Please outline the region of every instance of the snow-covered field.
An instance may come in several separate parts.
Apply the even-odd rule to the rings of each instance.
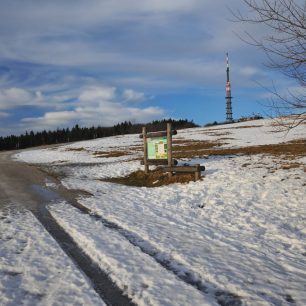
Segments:
[[[93,196],[80,197],[79,202],[90,210],[92,214],[84,214],[64,201],[50,204],[49,211],[66,232],[70,234],[78,245],[91,257],[134,302],[140,305],[306,305],[306,187],[305,156],[293,161],[301,164],[297,168],[284,169],[278,165],[286,160],[281,156],[259,155],[214,156],[190,161],[204,164],[206,169],[203,180],[186,184],[174,184],[158,188],[130,187],[101,181],[102,178],[125,175],[142,168],[137,160],[142,154],[136,147],[142,144],[137,135],[127,135],[81,142],[50,149],[27,151],[17,154],[16,158],[30,163],[47,164],[64,176],[61,182],[68,188],[85,190]],[[217,141],[226,138],[226,148],[251,146],[265,144],[275,144],[287,141],[306,138],[305,124],[288,134],[274,133],[269,119],[207,128],[197,128],[179,131],[177,138]],[[117,157],[107,157],[107,152],[128,151],[128,155]],[[10,292],[9,285],[0,279],[0,291]],[[34,261],[29,261],[27,269],[34,265]],[[85,288],[84,303],[87,297]],[[57,186],[46,186],[53,189]]]
[[[26,211],[20,211],[13,209],[7,209],[4,211],[0,211],[0,305],[85,305],[105,305],[91,286],[88,281],[56,243],[30,212]]]

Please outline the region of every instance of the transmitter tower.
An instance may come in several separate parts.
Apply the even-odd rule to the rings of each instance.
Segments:
[[[226,122],[233,122],[232,109],[232,103],[231,88],[229,74],[229,60],[228,53],[226,53],[226,72],[227,76],[226,87]]]

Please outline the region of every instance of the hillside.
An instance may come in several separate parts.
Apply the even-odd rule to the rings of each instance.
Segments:
[[[181,130],[174,138],[174,156],[180,163],[199,163],[206,167],[202,180],[185,184],[179,183],[153,188],[127,186],[103,181],[112,177],[125,176],[142,168],[139,161],[142,157],[142,142],[137,135],[124,135],[74,143],[58,147],[21,152],[15,155],[16,159],[37,165],[54,177],[45,183],[45,189],[56,190],[62,184],[70,190],[82,190],[83,194],[78,200],[79,205],[86,208],[87,213],[65,201],[59,199],[48,204],[48,209],[57,222],[90,257],[137,305],[303,305],[306,301],[306,232],[305,228],[306,214],[306,126],[302,125],[287,134],[276,132],[273,121],[266,119],[240,123]]]

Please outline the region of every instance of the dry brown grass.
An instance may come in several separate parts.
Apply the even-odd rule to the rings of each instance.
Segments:
[[[217,141],[214,142],[210,141],[203,141],[181,140],[181,141],[173,143],[173,157],[176,158],[191,158],[193,157],[207,155],[207,151],[217,147],[220,147],[224,143]]]
[[[219,142],[199,141],[192,141],[180,142],[181,146],[174,146],[173,150],[173,154],[174,158],[190,158],[198,156],[219,155],[246,155],[265,154],[275,156],[280,156],[282,155],[289,159],[293,159],[299,157],[306,156],[306,139],[304,139],[278,144],[266,145],[254,146],[238,148],[219,148],[223,143]]]
[[[87,151],[85,148],[81,147],[79,148],[66,148],[65,151],[73,151],[71,152],[75,151],[73,152]]]
[[[96,158],[102,158],[115,157],[119,157],[127,155],[131,154],[130,153],[126,151],[118,150],[114,150],[110,151],[96,151],[92,153]],[[89,152],[89,151],[82,147],[78,148],[67,148],[66,151],[77,152],[79,152],[84,151]]]
[[[254,128],[261,127],[264,125],[245,125],[245,126],[229,127],[212,128],[209,128],[209,130],[207,130],[208,132],[211,131],[229,130],[235,129],[250,128]]]
[[[175,183],[187,183],[194,180],[194,174],[184,173],[177,173],[169,177],[167,173],[164,172],[159,168],[155,170],[151,170],[147,175],[144,171],[136,171],[125,177],[119,177],[115,178],[103,179],[105,181],[129,186],[144,187],[158,187]]]
[[[281,165],[281,169],[286,170],[297,168],[299,168],[301,165],[301,163],[296,162],[293,162],[289,163],[284,163]]]
[[[238,129],[249,128],[254,128],[261,127],[264,125],[246,125],[244,126],[234,127],[234,129]]]
[[[227,136],[233,134],[229,132],[224,132],[210,131],[207,131],[203,132],[203,133],[209,136],[216,136],[214,137]]]
[[[228,141],[235,140],[235,138],[227,137],[222,137],[218,139],[218,141],[223,142],[224,141]]]
[[[133,145],[135,146],[131,146],[130,145],[129,150],[138,151],[142,151],[143,149],[143,144],[142,146],[138,145]]]
[[[129,155],[129,153],[125,151],[97,151],[92,154],[96,157],[94,158],[104,158],[115,157],[119,157]]]

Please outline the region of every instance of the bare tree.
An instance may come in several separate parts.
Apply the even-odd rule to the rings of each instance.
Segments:
[[[306,1],[290,0],[242,0],[248,9],[248,13],[241,13],[241,11],[232,12],[236,20],[243,23],[252,24],[263,27],[266,31],[259,37],[248,32],[244,32],[244,36],[239,36],[248,43],[264,51],[268,59],[267,66],[271,68],[279,70],[288,77],[296,81],[301,89],[299,93],[288,91],[286,95],[279,94],[275,88],[269,90],[275,95],[271,105],[278,115],[282,115],[295,114],[292,121],[280,120],[279,123],[285,128],[290,129],[295,127],[306,121],[306,97],[305,93],[306,89]]]

